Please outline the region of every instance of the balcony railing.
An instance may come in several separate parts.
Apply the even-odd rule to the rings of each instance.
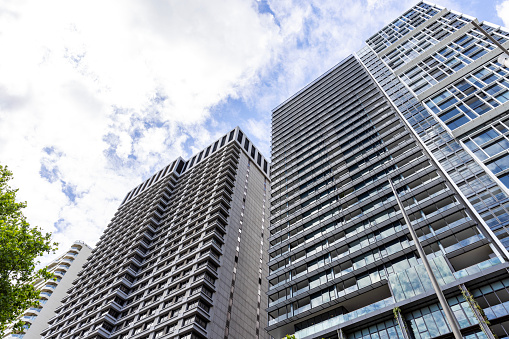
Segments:
[[[298,338],[302,338],[307,336],[311,336],[318,332],[332,328],[337,328],[341,324],[359,317],[364,315],[370,313],[394,304],[394,299],[391,297],[348,313],[336,316],[322,322],[320,322],[309,327],[296,332],[295,335]]]
[[[482,262],[477,264],[455,272],[454,273],[455,278],[457,279],[470,275],[477,273],[483,270],[488,268],[499,264],[503,262],[500,258],[496,257]]]
[[[24,321],[28,321],[31,322],[37,318],[37,316],[24,316],[20,319]]]
[[[452,245],[445,248],[445,253],[449,253],[459,249],[463,248],[468,245],[469,245],[486,238],[482,234],[478,234],[473,236],[458,242],[458,243]]]

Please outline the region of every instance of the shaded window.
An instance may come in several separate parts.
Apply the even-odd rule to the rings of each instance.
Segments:
[[[155,180],[157,180],[155,181],[159,180],[160,177],[163,172],[164,168],[163,170],[159,171],[157,176]]]
[[[496,174],[509,168],[509,154],[507,154],[491,162],[486,165],[492,172]]]
[[[177,166],[177,170],[176,168],[177,173],[179,173],[179,175],[182,171],[183,165],[184,167],[184,162],[181,160],[180,160]]]
[[[472,137],[473,140],[476,144],[481,145],[497,137],[498,137],[499,134],[494,130],[492,129],[490,129],[488,130],[476,135],[477,136]]]
[[[490,156],[493,156],[507,149],[509,149],[509,142],[505,139],[501,139],[490,145],[485,147],[483,147],[484,151]]]
[[[438,107],[442,110],[443,110],[450,106],[458,101],[455,97],[452,98],[438,105]]]
[[[496,99],[502,103],[504,103],[509,100],[509,91],[505,91],[505,92],[495,97]]]
[[[468,122],[469,122],[469,119],[467,117],[463,116],[449,123],[447,123],[447,126],[452,130],[453,130],[463,125]]]
[[[169,166],[165,166],[167,167],[165,168],[163,173],[162,176],[165,176],[167,172],[170,167],[170,165],[167,165]],[[173,166],[174,163],[170,164]]]
[[[500,181],[508,188],[509,188],[509,173],[508,173],[504,175],[500,177],[499,176]]]
[[[442,115],[440,117],[441,120],[445,122],[445,121],[450,119],[450,118],[454,117],[460,113],[460,112],[457,108],[453,108]]]

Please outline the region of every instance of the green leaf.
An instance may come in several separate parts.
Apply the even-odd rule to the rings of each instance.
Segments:
[[[26,202],[16,202],[16,191],[8,185],[8,181],[12,179],[12,172],[0,164],[0,336],[4,336],[4,332],[8,324],[15,323],[15,330],[22,333],[24,323],[18,319],[28,307],[39,306],[39,292],[32,283],[38,278],[51,279],[53,275],[45,269],[36,270],[35,268],[38,263],[37,258],[45,253],[55,252],[58,244],[51,241],[51,233],[43,233],[39,227],[31,227],[22,213],[22,209],[26,207]]]

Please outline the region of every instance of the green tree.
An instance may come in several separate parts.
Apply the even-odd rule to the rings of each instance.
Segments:
[[[5,166],[0,165],[0,337],[3,336],[7,325],[15,321],[29,307],[39,305],[39,292],[32,284],[37,278],[51,279],[53,275],[44,268],[36,270],[36,266],[40,262],[36,259],[45,253],[55,252],[57,244],[51,241],[51,233],[43,234],[39,228],[30,226],[21,210],[26,207],[26,202],[16,202],[16,194],[17,190],[13,189],[7,184],[12,177],[12,172]],[[15,330],[22,331],[23,321],[16,321]]]

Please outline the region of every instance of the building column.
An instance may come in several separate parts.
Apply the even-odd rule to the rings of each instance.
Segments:
[[[463,339],[457,320],[448,303],[439,285],[428,261],[425,253],[414,229],[396,190],[391,179],[389,178],[389,183],[408,228],[413,241],[419,255],[423,263],[439,301],[455,339]]]
[[[489,326],[489,322],[484,313],[469,291],[464,284],[460,284],[459,287],[462,293],[464,298],[468,303],[477,320],[482,331],[484,332],[488,339],[494,339],[496,338]]]
[[[394,315],[399,327],[400,327],[401,331],[403,335],[404,339],[410,339],[412,338],[409,332],[404,319],[401,314],[401,310],[399,307],[395,307],[393,310]]]

